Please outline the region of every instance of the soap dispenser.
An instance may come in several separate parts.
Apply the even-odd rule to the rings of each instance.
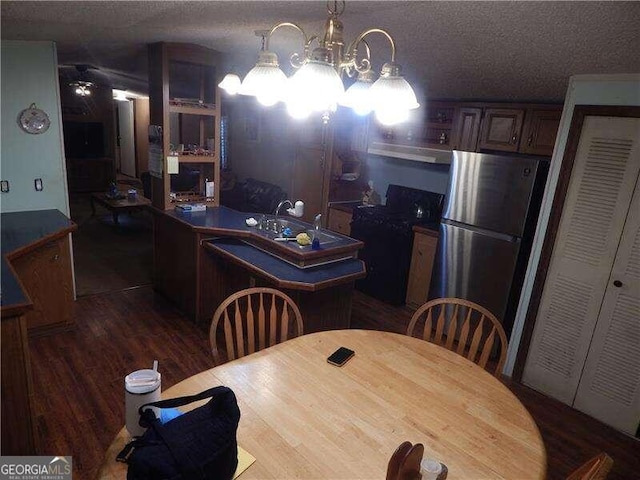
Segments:
[[[319,232],[321,224],[321,214],[317,214],[314,220],[314,227],[312,245],[312,250],[316,250],[320,249]]]

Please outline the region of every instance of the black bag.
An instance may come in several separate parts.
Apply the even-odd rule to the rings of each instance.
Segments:
[[[202,479],[231,480],[237,467],[237,442],[236,435],[240,414],[235,395],[230,388],[219,386],[195,395],[149,403],[140,407],[140,425],[149,428],[142,436],[130,442],[117,456],[117,460],[128,463],[127,480],[157,480],[161,479],[182,480]],[[157,419],[154,412],[146,407],[173,408],[210,397],[210,401],[204,405],[181,415],[164,424]]]

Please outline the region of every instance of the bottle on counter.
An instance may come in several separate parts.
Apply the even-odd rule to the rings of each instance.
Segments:
[[[214,196],[214,182],[209,180],[207,177],[205,180],[205,197],[209,198],[213,198]]]
[[[321,214],[319,214],[315,217],[314,222],[314,228],[312,240],[312,249],[314,250],[318,250],[320,249],[320,245],[319,236],[318,234],[321,226]]]

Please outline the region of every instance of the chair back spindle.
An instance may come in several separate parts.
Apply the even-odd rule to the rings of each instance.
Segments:
[[[586,462],[568,476],[566,480],[605,480],[613,465],[613,460],[605,451],[600,453]]]
[[[303,334],[303,324],[301,314],[295,302],[288,296],[279,290],[263,287],[258,287],[240,291],[228,297],[218,308],[213,316],[209,334],[211,347],[216,365],[224,362],[222,351],[218,346],[220,333],[223,334],[227,361],[242,357],[286,340],[291,337]]]
[[[424,453],[424,446],[419,443],[412,445],[410,442],[406,441],[399,446],[393,454],[388,463],[388,467],[387,471],[386,480],[419,480],[421,477],[420,466]]]
[[[407,329],[407,334],[411,336],[419,336],[425,340],[444,347],[459,354],[486,369],[492,353],[497,352],[497,364],[493,374],[499,378],[506,359],[508,343],[504,330],[500,322],[493,314],[483,307],[467,300],[455,298],[438,298],[430,301],[421,306],[414,314]]]

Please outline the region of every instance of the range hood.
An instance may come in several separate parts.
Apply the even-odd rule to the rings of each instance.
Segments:
[[[452,150],[438,149],[414,146],[392,144],[379,142],[372,142],[369,146],[367,152],[372,154],[389,157],[435,164],[451,164]]]

